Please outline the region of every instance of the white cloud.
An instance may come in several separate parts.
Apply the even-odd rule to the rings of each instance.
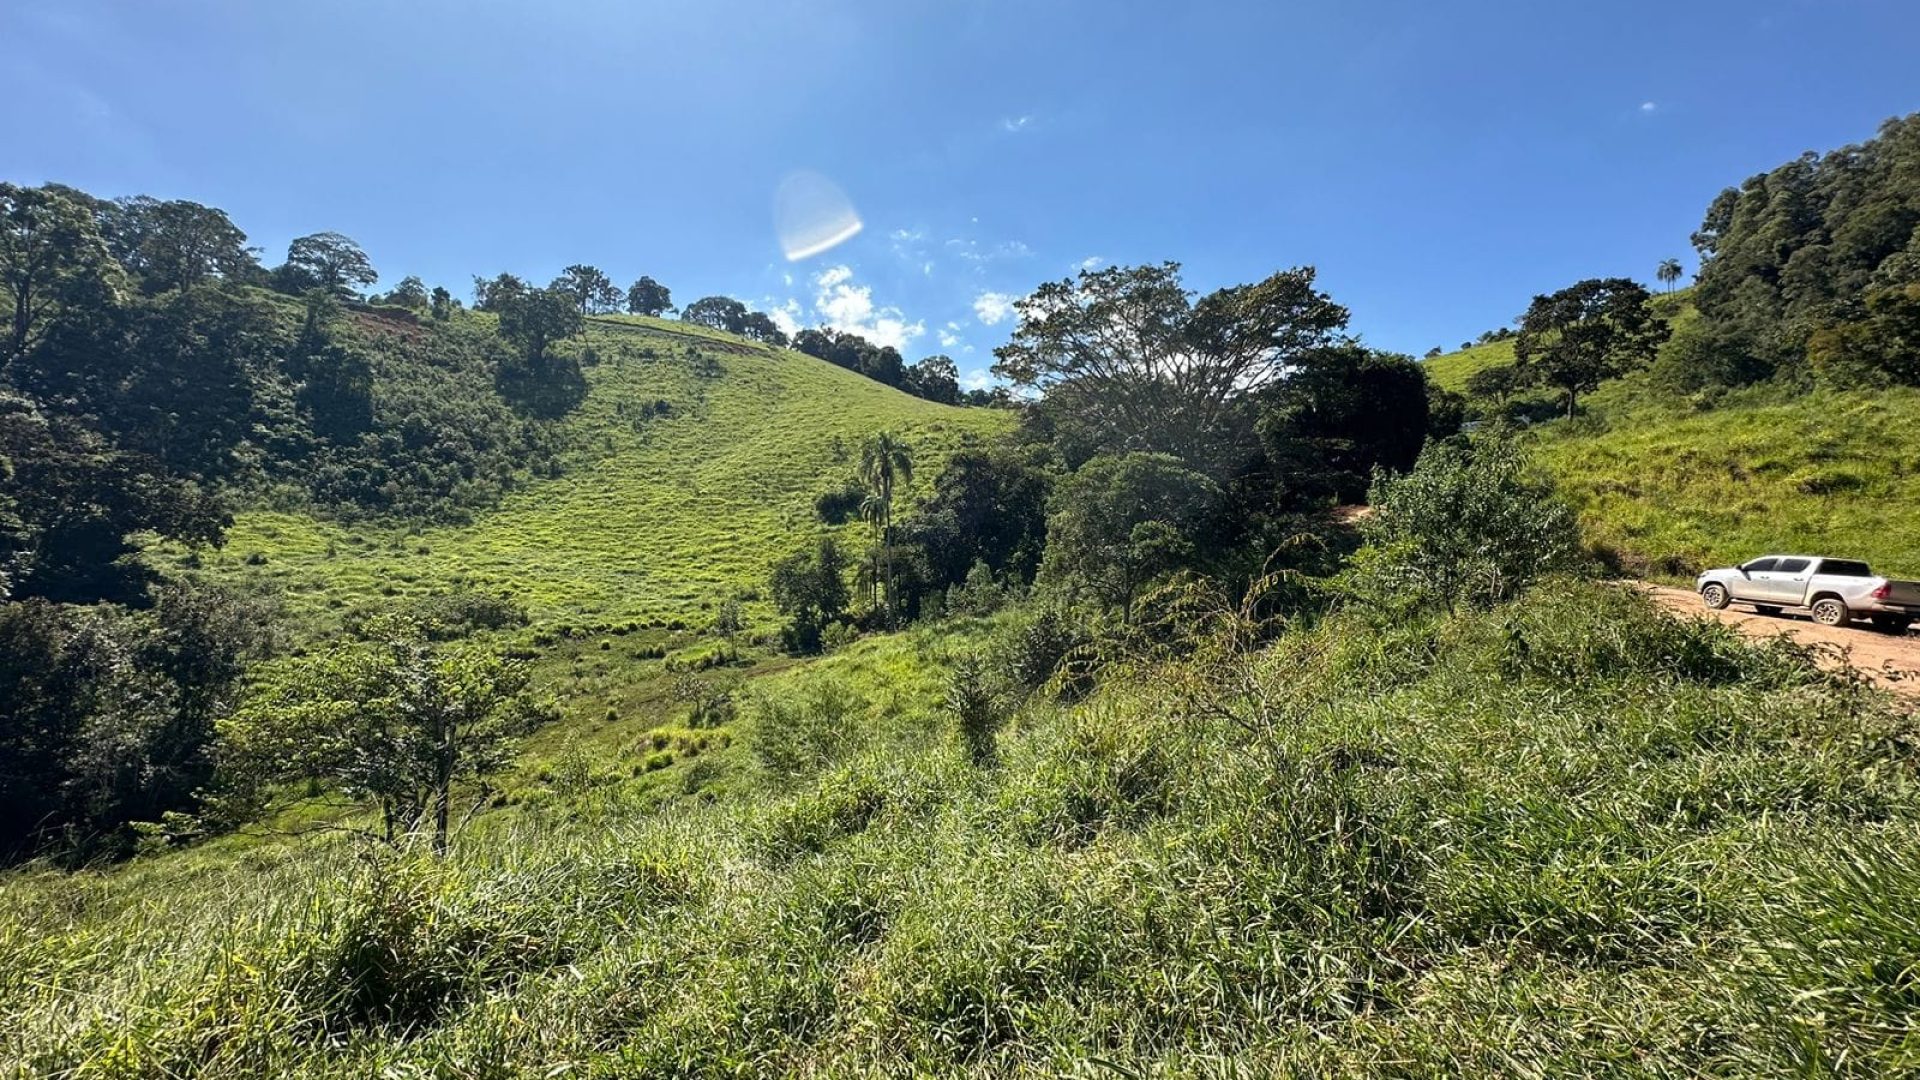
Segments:
[[[969,390],[980,390],[989,388],[993,382],[989,369],[974,369],[963,374],[961,382],[963,388]]]
[[[1651,113],[1656,111],[1659,107],[1657,103],[1651,100],[1640,103],[1639,111],[1643,113]]]
[[[768,304],[766,313],[782,331],[791,337],[801,329],[804,312],[797,300],[790,298],[778,305]]]
[[[986,326],[993,326],[1005,321],[1014,314],[1013,306],[1016,298],[1008,294],[989,291],[978,295],[973,302],[973,308],[979,322]]]
[[[1097,269],[1104,265],[1106,262],[1105,258],[1096,255],[1087,257],[1076,264],[1077,268],[1084,271],[1089,271]]]
[[[1029,127],[1034,119],[1029,113],[1016,116],[1003,118],[1001,122],[1002,129],[1009,133],[1018,133]]]
[[[963,340],[959,335],[960,325],[956,322],[950,321],[937,330],[937,340],[942,348],[951,349],[961,344]]]
[[[880,345],[902,350],[925,333],[924,321],[909,321],[898,308],[874,304],[871,286],[854,283],[854,271],[847,265],[836,265],[820,271],[814,278],[813,312],[821,323],[844,332],[853,333]]]

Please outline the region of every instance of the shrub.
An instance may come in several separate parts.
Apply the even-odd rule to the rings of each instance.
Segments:
[[[859,748],[868,733],[858,721],[868,704],[843,682],[832,678],[819,678],[810,681],[798,691],[781,697],[762,693],[751,700],[749,729],[752,753],[759,765],[778,779],[791,780],[814,773]]]
[[[841,486],[821,493],[814,501],[815,513],[823,523],[833,526],[843,525],[857,515],[866,497],[866,489],[855,481],[849,481]]]
[[[1005,719],[999,696],[986,665],[974,656],[966,656],[960,661],[948,682],[945,699],[945,707],[955,718],[962,743],[970,758],[977,765],[990,765],[997,760],[996,736]]]
[[[1450,442],[1431,445],[1405,477],[1378,473],[1369,498],[1376,511],[1362,526],[1368,544],[1357,553],[1343,583],[1350,595],[1373,610],[1388,614],[1424,607],[1488,606],[1509,599],[1546,575],[1572,570],[1581,564],[1578,526],[1573,512],[1555,493],[1551,482],[1535,474],[1510,439],[1496,438],[1466,443]]]
[[[1056,684],[1066,697],[1076,696],[1087,688],[1086,672],[1072,669],[1070,661],[1084,659],[1092,639],[1069,609],[1046,605],[1014,624],[996,641],[996,650],[1002,668],[1011,684],[1023,692],[1031,693]]]

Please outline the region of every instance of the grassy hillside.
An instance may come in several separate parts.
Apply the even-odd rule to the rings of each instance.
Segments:
[[[1577,505],[1591,540],[1619,554],[1626,569],[1658,576],[1681,576],[1774,551],[1801,551],[1864,558],[1887,573],[1920,577],[1920,401],[1920,390],[1895,389],[1847,394],[1823,392],[1783,399],[1761,391],[1727,397],[1704,413],[1670,405],[1618,406],[1604,413],[1604,425],[1554,422],[1539,427],[1536,439],[1540,458]]]
[[[1530,429],[1539,457],[1577,506],[1590,539],[1629,573],[1683,579],[1706,567],[1744,560],[1770,551],[1809,551],[1863,558],[1892,573],[1920,577],[1920,483],[1920,392],[1909,389],[1793,394],[1767,386],[1695,400],[1663,393],[1642,372],[1606,385],[1585,400],[1586,415],[1573,421],[1551,420]],[[1475,370],[1512,361],[1512,342],[1497,342],[1427,360],[1422,364],[1436,384],[1459,391]],[[1677,325],[1698,317],[1684,291],[1656,299]]]
[[[1514,342],[1509,339],[1485,343],[1421,360],[1421,366],[1435,386],[1458,393],[1465,393],[1467,381],[1476,371],[1514,362]],[[1697,312],[1692,306],[1690,288],[1653,296],[1653,306],[1656,313],[1677,326],[1697,318]]]
[[[1514,359],[1513,342],[1508,340],[1487,343],[1423,360],[1420,364],[1431,382],[1444,389],[1458,393],[1465,393],[1467,380],[1476,372],[1485,368],[1512,363]]]
[[[1031,703],[1002,738],[996,764],[969,762],[939,701],[946,670],[1011,628],[973,621],[869,641],[768,684],[724,760],[744,776],[742,796],[655,813],[614,784],[576,777],[558,797],[485,817],[445,862],[321,842],[226,861],[195,851],[101,875],[17,875],[0,886],[0,1058],[32,1076],[1062,1075],[1100,1058],[1118,1075],[1780,1074],[1846,1068],[1885,1076],[1915,1069],[1912,930],[1895,915],[1920,886],[1920,792],[1901,746],[1910,724],[1857,686],[1824,677],[1785,644],[1756,650],[1722,627],[1667,620],[1624,591],[1570,585],[1506,609],[1383,629],[1344,619],[1244,654],[1198,639],[1175,662],[1118,673],[1084,704]]]
[[[529,607],[537,622],[586,626],[701,619],[701,613],[724,599],[756,593],[773,561],[819,534],[811,503],[818,493],[851,477],[862,441],[877,430],[892,430],[916,451],[923,490],[955,447],[1009,425],[1008,414],[931,404],[803,354],[775,350],[681,323],[624,316],[596,320],[576,348],[598,360],[585,368],[590,392],[561,432],[570,449],[562,477],[531,483],[464,525],[397,528],[332,522],[299,512],[252,511],[238,515],[225,547],[198,560],[211,575],[283,593],[289,614],[315,629],[332,626],[342,612],[376,600],[424,595],[458,585],[510,593]],[[748,613],[766,619],[771,609],[752,601]],[[176,552],[175,566],[192,561]]]

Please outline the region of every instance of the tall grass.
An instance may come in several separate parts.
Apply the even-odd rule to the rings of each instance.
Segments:
[[[749,705],[734,766],[752,778],[740,796],[651,810],[604,786],[570,804],[489,814],[444,864],[335,844],[264,848],[237,862],[173,855],[99,875],[10,877],[0,888],[0,1055],[22,1075],[115,1076],[1187,1075],[1901,1072],[1915,1067],[1915,843],[1920,837],[1913,719],[1859,683],[1822,674],[1789,644],[1751,647],[1720,627],[1670,620],[1627,593],[1559,582],[1506,609],[1385,628],[1340,617],[1251,651],[1207,650],[1118,670],[1078,703],[1033,696],[998,734],[991,765],[970,755],[945,696],[953,668],[1020,626],[1017,614],[874,641],[766,684],[775,705]]]

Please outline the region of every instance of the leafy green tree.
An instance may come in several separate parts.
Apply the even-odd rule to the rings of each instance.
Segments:
[[[1216,484],[1171,455],[1138,452],[1094,458],[1057,484],[1049,521],[1042,579],[1086,592],[1105,605],[1122,608],[1129,620],[1139,592],[1154,579],[1190,563],[1198,551],[1193,535],[1220,496]]]
[[[286,264],[315,286],[337,294],[346,295],[375,282],[378,276],[365,253],[353,240],[337,232],[327,231],[296,238],[289,246]]]
[[[604,272],[590,265],[574,264],[565,268],[560,276],[550,284],[549,289],[565,294],[573,300],[582,316],[616,310],[625,296]]]
[[[1257,283],[1222,289],[1195,300],[1182,284],[1177,262],[1157,266],[1111,267],[1081,272],[1076,280],[1049,282],[1015,305],[1020,318],[1009,343],[996,350],[994,373],[1017,387],[1042,393],[1050,406],[1082,430],[1093,449],[1109,452],[1148,450],[1173,453],[1197,468],[1231,471],[1253,450],[1254,434],[1231,416],[1239,401],[1282,379],[1300,357],[1335,340],[1347,323],[1348,312],[1315,289],[1312,268],[1285,270]]]
[[[1264,394],[1257,428],[1270,461],[1281,471],[1280,484],[1301,498],[1316,499],[1330,495],[1342,502],[1355,502],[1363,497],[1376,468],[1402,471],[1412,466],[1426,440],[1430,421],[1426,373],[1411,358],[1354,345],[1338,345],[1310,351],[1299,358],[1291,374]]]
[[[744,337],[783,348],[788,344],[788,337],[767,314],[760,312],[747,312],[733,331]]]
[[[530,290],[523,280],[515,275],[503,272],[490,280],[475,276],[473,280],[473,293],[476,310],[496,313],[525,297]]]
[[[258,420],[257,397],[271,383],[286,348],[286,334],[274,306],[244,292],[202,285],[171,291],[130,305],[122,311],[115,340],[124,343],[123,359],[117,365],[117,383],[97,406],[104,426],[119,448],[150,456],[178,473],[207,481],[231,475],[240,465],[239,450]],[[90,358],[99,363],[106,353],[90,350]]]
[[[1522,319],[1515,345],[1516,362],[1531,382],[1554,387],[1564,395],[1567,416],[1573,416],[1579,395],[1596,389],[1604,381],[1650,363],[1670,333],[1668,325],[1654,315],[1648,291],[1629,279],[1589,279],[1552,294],[1537,296]]]
[[[0,605],[0,862],[47,849],[76,860],[126,853],[134,838],[131,826],[198,809],[198,793],[212,777],[216,725],[228,714],[246,664],[259,656],[267,638],[257,606],[217,590],[174,586],[162,592],[151,611],[131,612],[110,605],[66,606],[35,599]]]
[[[898,610],[898,600],[893,579],[893,506],[897,489],[911,483],[913,472],[912,449],[884,430],[872,436],[863,444],[858,469],[859,478],[870,494],[868,518],[875,524],[881,541],[884,570],[885,620],[890,626]]]
[[[500,334],[518,347],[529,362],[537,364],[546,361],[548,347],[552,342],[570,337],[580,332],[585,321],[572,295],[556,288],[532,290],[505,303],[498,309]]]
[[[951,585],[963,581],[977,562],[1024,585],[1035,577],[1045,548],[1047,505],[1053,477],[1038,461],[1010,447],[964,450],[952,456],[933,480],[933,491],[912,519],[899,527],[904,540],[925,550],[936,585]]]
[[[1479,369],[1471,374],[1466,382],[1465,388],[1469,396],[1498,405],[1503,404],[1523,386],[1522,371],[1515,364],[1498,364]]]
[[[627,292],[627,309],[630,313],[658,317],[673,310],[670,289],[648,276],[642,276],[631,285]]]
[[[475,646],[433,647],[401,620],[372,627],[372,640],[348,641],[286,667],[225,726],[227,781],[244,789],[307,778],[336,782],[348,796],[369,800],[380,810],[385,840],[430,829],[435,851],[447,850],[456,785],[472,779],[481,785],[476,808],[485,801],[488,778],[510,765],[516,738],[530,730],[541,715],[528,695],[530,676],[525,664]]]
[[[407,275],[385,296],[385,302],[417,311],[427,309],[430,302],[430,295],[422,279],[414,275]]]
[[[1875,138],[1821,155],[1808,153],[1724,191],[1712,201],[1693,240],[1700,257],[1693,300],[1710,328],[1713,350],[1698,355],[1718,367],[1793,372],[1807,361],[1811,336],[1823,329],[1860,320],[1868,293],[1920,281],[1920,176],[1911,163],[1920,155],[1920,112],[1885,122]]]
[[[682,321],[728,332],[737,332],[744,323],[748,313],[744,304],[730,297],[710,296],[698,300],[682,308],[680,316]]]
[[[1556,495],[1551,482],[1533,471],[1512,441],[1483,439],[1467,444],[1452,442],[1430,444],[1412,471],[1403,475],[1378,474],[1369,499],[1375,510],[1362,524],[1367,546],[1356,556],[1348,580],[1356,598],[1372,609],[1389,612],[1424,606],[1487,606],[1512,598],[1546,575],[1580,566],[1579,526],[1571,509]]]
[[[1863,318],[1822,327],[1810,336],[1806,352],[1815,372],[1824,381],[1841,388],[1894,385],[1920,386],[1920,279],[1911,284],[1875,290],[1865,295]]]
[[[142,290],[148,293],[193,287],[215,277],[238,281],[259,273],[255,251],[246,245],[246,236],[223,211],[186,200],[158,200],[144,195],[103,203],[99,218],[110,251],[124,268],[138,277]]]
[[[26,188],[0,182],[0,311],[6,316],[0,366],[19,357],[39,342],[50,323],[64,313],[112,304],[118,273],[88,207],[61,190],[50,188]]]
[[[799,552],[777,563],[770,577],[770,590],[776,609],[791,619],[784,633],[786,647],[792,652],[806,654],[820,651],[823,632],[828,625],[839,620],[847,608],[849,595],[845,579],[846,559],[832,537],[823,537],[814,552]]]
[[[435,286],[429,297],[429,308],[431,316],[435,321],[444,322],[449,321],[457,304],[449,290],[442,286]]]
[[[959,372],[956,363],[944,354],[928,357],[906,369],[901,388],[918,397],[944,404],[958,404],[960,400]]]
[[[1668,258],[1660,262],[1657,271],[1658,278],[1666,287],[1666,292],[1671,293],[1674,285],[1683,275],[1684,269],[1678,259]]]
[[[0,562],[14,567],[13,595],[79,603],[107,600],[140,601],[152,572],[132,557],[137,549],[132,537],[145,532],[193,543],[218,543],[231,520],[217,501],[146,456],[120,452],[93,430],[71,418],[45,410],[29,399],[0,392],[0,457],[11,465],[0,477],[0,498],[11,505],[10,521],[0,523]]]

